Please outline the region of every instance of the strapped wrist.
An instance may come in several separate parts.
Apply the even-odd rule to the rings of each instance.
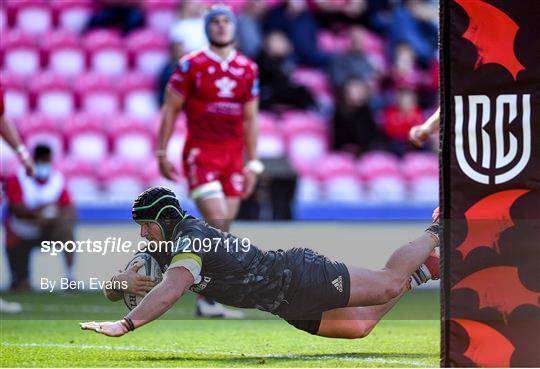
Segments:
[[[131,318],[130,318],[126,316],[126,317],[123,318],[123,320],[121,320],[123,326],[127,328],[128,331],[133,331],[135,330],[135,326]]]

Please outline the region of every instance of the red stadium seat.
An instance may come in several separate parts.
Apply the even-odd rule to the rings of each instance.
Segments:
[[[286,152],[286,143],[283,134],[275,121],[276,118],[270,113],[261,112],[259,115],[259,125],[260,123],[257,151],[258,156],[262,158],[276,158],[285,156]]]
[[[153,76],[157,75],[168,61],[169,56],[169,52],[168,48],[169,44],[167,38],[162,34],[147,28],[143,30],[133,31],[126,40],[127,48],[132,63],[137,71]]]
[[[421,177],[438,177],[439,173],[439,159],[434,153],[428,152],[411,152],[404,155],[402,162],[402,171],[406,178],[410,180]]]
[[[88,21],[92,15],[93,9],[93,0],[64,0],[60,1],[51,1],[52,6],[55,18],[60,29],[73,32],[81,32],[88,22]]]
[[[407,200],[407,195],[408,197],[406,182],[400,175],[385,175],[372,178],[372,179],[367,182],[368,191],[367,192],[369,201],[376,203],[401,203]]]
[[[65,134],[68,144],[69,156],[78,161],[97,163],[105,159],[109,154],[109,140],[102,119],[96,116],[85,114],[79,114],[67,120],[65,127]]]
[[[17,30],[2,35],[2,42],[4,50],[4,67],[6,71],[19,75],[27,77],[38,72],[40,68],[40,54],[32,37],[24,32]]]
[[[146,23],[150,28],[165,35],[167,35],[175,20],[177,15],[177,8],[180,1],[178,0],[155,0],[153,1],[144,1],[143,6],[145,7]]]
[[[282,123],[287,143],[287,148],[289,156],[294,161],[303,161],[314,162],[322,157],[327,151],[328,142],[326,128],[320,117],[312,113],[294,112],[288,112],[282,116]]]
[[[52,119],[64,119],[75,113],[75,98],[70,85],[67,82],[65,78],[53,73],[44,73],[39,75],[32,80],[31,87],[32,92],[35,97],[36,112],[40,113]]]
[[[104,192],[104,197],[108,203],[116,203],[131,204],[134,198],[140,194],[146,187],[145,181],[142,172],[135,163],[126,162],[118,158],[112,158],[101,163],[98,169],[98,176],[103,184]]]
[[[14,1],[10,1],[9,6],[15,15],[15,27],[34,36],[43,35],[52,29],[53,21],[52,13],[48,1],[42,0],[18,0]]]
[[[411,152],[404,156],[402,164],[402,172],[409,181],[410,193],[410,201],[436,204],[438,200],[439,194],[439,164],[437,155],[430,152]]]
[[[121,84],[120,86],[124,104],[124,113],[134,118],[148,121],[155,116],[158,111],[158,107],[156,93],[155,80],[150,76],[138,73],[123,75]]]
[[[82,112],[88,113],[94,115],[113,115],[118,113],[121,109],[120,100],[116,90],[116,85],[107,76],[94,73],[90,73],[79,76],[74,85]]]
[[[399,165],[400,164],[398,158],[394,155],[388,152],[380,151],[373,151],[363,154],[359,160],[357,166],[358,175],[365,180],[370,180],[377,177],[384,176],[401,176]]]
[[[304,175],[299,178],[297,185],[295,196],[295,201],[301,203],[309,203],[321,201],[324,198],[324,194],[320,180],[316,176],[310,175]]]
[[[26,116],[20,120],[20,123],[17,127],[24,141],[31,151],[37,144],[44,143],[49,145],[52,149],[54,158],[58,159],[62,157],[64,152],[64,147],[63,138],[58,124],[48,118],[41,115],[34,114]]]
[[[358,202],[364,200],[365,196],[362,184],[356,172],[353,158],[345,154],[337,154],[333,153],[324,157],[317,163],[317,172],[322,182],[325,199],[329,201],[340,202]]]
[[[89,31],[83,38],[83,44],[88,56],[90,68],[95,72],[104,74],[110,76],[119,76],[127,71],[128,65],[128,58],[124,48],[123,42],[120,34],[116,31],[105,29]]]
[[[16,75],[10,74],[4,74],[2,81],[4,89],[4,98],[5,114],[7,118],[14,119],[21,118],[29,113],[31,109],[30,99],[28,93],[28,89],[24,79]]]
[[[62,162],[60,168],[66,179],[67,185],[74,202],[78,204],[95,204],[96,200],[102,196],[101,185],[96,172],[96,167],[90,163],[73,158],[68,158]]]
[[[356,168],[359,176],[366,182],[368,190],[368,200],[377,203],[395,203],[405,201],[407,196],[407,191],[406,182],[401,173],[400,168],[400,161],[396,156],[390,153],[382,151],[373,151],[364,154],[359,160]]]
[[[109,129],[109,133],[113,143],[113,152],[114,156],[126,161],[139,162],[153,157],[154,145],[154,138],[147,125],[135,119],[128,117],[119,117],[110,122]]]
[[[327,75],[323,72],[317,69],[311,68],[298,68],[293,71],[292,76],[293,80],[297,83],[305,86],[317,95],[329,94],[330,88]]]
[[[46,57],[49,70],[62,75],[69,76],[74,76],[80,74],[85,70],[86,64],[86,59],[84,51],[80,48],[78,36],[77,34],[65,31],[57,31],[51,33],[44,39],[42,49]]]

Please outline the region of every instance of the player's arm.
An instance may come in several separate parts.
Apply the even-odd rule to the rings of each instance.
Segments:
[[[257,158],[257,143],[259,131],[258,114],[258,98],[254,98],[245,103],[244,110],[244,128],[245,146],[247,163],[244,170],[245,180],[245,189],[244,197],[249,197],[253,191],[256,183],[257,177],[264,169],[263,165]]]
[[[19,159],[26,169],[26,173],[30,176],[34,176],[34,164],[32,159],[26,147],[22,142],[17,132],[10,122],[6,119],[4,115],[0,115],[0,135],[17,154]]]
[[[137,307],[129,313],[127,317],[119,321],[113,322],[106,322],[100,323],[96,322],[80,323],[81,329],[88,330],[93,330],[108,336],[116,337],[121,336],[136,328],[144,325],[158,318],[173,306],[173,305],[187,290],[192,285],[194,280],[190,271],[182,266],[178,268],[169,268],[165,274],[163,281],[150,291]]]
[[[423,124],[412,127],[409,133],[409,140],[417,146],[420,146],[428,139],[430,135],[434,133],[439,129],[440,119],[440,108],[438,108]]]
[[[177,92],[168,84],[166,88],[166,92],[165,101],[161,109],[160,125],[159,129],[156,155],[158,160],[160,172],[166,178],[174,181],[177,174],[174,167],[167,158],[167,149],[168,143],[174,131],[177,118],[183,107],[185,100],[184,96]]]

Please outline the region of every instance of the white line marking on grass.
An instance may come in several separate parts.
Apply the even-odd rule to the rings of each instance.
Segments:
[[[381,357],[369,356],[364,357],[342,356],[340,354],[318,355],[313,356],[305,355],[294,355],[260,354],[250,353],[228,352],[212,351],[197,349],[192,350],[172,349],[147,348],[132,346],[116,346],[94,345],[78,345],[66,344],[44,343],[22,343],[2,342],[0,346],[23,347],[52,347],[70,349],[94,349],[107,350],[130,351],[157,353],[195,354],[210,355],[237,356],[240,358],[255,358],[278,359],[303,360],[307,361],[320,360],[355,361],[363,361],[371,363],[407,365],[423,367],[427,364],[422,362],[413,360],[406,360],[386,359]]]
[[[81,312],[86,313],[116,313],[121,310],[120,308],[108,306],[100,305],[73,305],[51,304],[23,304],[23,311],[38,312],[60,312],[77,313]]]

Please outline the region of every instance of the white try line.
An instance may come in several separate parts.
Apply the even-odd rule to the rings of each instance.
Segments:
[[[412,366],[425,367],[426,364],[420,361],[387,359],[379,357],[369,356],[364,357],[344,356],[340,354],[318,355],[311,356],[309,355],[291,355],[261,354],[248,353],[230,352],[210,351],[198,349],[191,350],[173,349],[147,348],[132,346],[116,346],[94,345],[78,345],[45,343],[22,343],[2,342],[0,346],[19,347],[51,347],[69,349],[95,349],[104,350],[127,351],[158,353],[194,354],[210,355],[237,356],[240,358],[285,359],[310,361],[327,360],[350,361],[364,361],[370,363],[374,363],[396,365],[408,365]]]

